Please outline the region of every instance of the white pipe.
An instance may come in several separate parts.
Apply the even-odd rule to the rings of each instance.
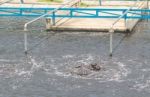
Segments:
[[[27,54],[28,49],[27,46],[28,48],[27,44],[28,46],[27,37],[27,29],[28,25],[46,16],[49,14],[52,14],[53,12],[57,12],[57,10],[59,10],[61,8],[74,1],[75,0],[72,0],[68,2],[63,4],[57,8],[51,11],[36,18],[26,23],[25,22],[24,29],[25,33],[24,34],[24,46],[25,54]]]
[[[109,33],[111,33],[110,36],[110,56],[112,56],[113,48],[113,44],[112,43],[113,39],[113,35],[114,31],[112,28],[110,31],[109,29]]]
[[[123,18],[121,17],[124,17],[134,6],[138,3],[136,2],[135,1],[134,5],[127,10],[119,17],[118,18],[116,21],[114,21],[110,28],[109,32],[110,34],[110,46],[109,50],[110,54],[108,55],[112,56],[113,50],[113,39],[114,27],[116,23],[118,23],[119,20]]]
[[[27,40],[27,30],[24,34],[24,46],[25,54],[27,54],[28,47],[27,49],[28,44],[26,43],[28,43]]]
[[[26,32],[27,30],[27,26],[32,23],[48,15],[48,14],[52,14],[53,12],[57,12],[57,10],[59,10],[61,8],[74,1],[75,0],[72,0],[68,2],[63,4],[57,8],[49,12],[38,17],[26,23],[25,22],[24,29]]]

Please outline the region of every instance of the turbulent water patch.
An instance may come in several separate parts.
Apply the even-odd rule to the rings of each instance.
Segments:
[[[134,89],[138,91],[146,91],[150,93],[150,78],[148,79],[143,82],[138,82],[133,86],[133,90]]]
[[[50,68],[51,70],[47,70],[49,69],[47,68],[46,67],[47,73],[53,74],[52,73],[51,71],[52,69],[54,71],[52,72],[58,76],[69,77],[70,77],[86,79],[98,79],[102,81],[120,81],[124,79],[130,72],[130,71],[126,66],[126,65],[120,62],[115,60],[107,61],[104,60],[97,56],[89,55],[91,54],[88,54],[84,55],[79,55],[81,56],[73,55],[69,55],[63,56],[60,58],[52,58],[52,57],[48,60],[51,60],[52,64],[50,64]],[[88,67],[92,64],[94,64],[92,63],[97,64],[98,68],[97,69],[99,70],[93,70]]]
[[[68,55],[60,57],[55,58],[50,56],[49,57],[45,57],[45,62],[42,62],[41,60],[37,60],[37,59],[31,56],[28,56],[28,62],[25,64],[21,65],[21,64],[12,65],[6,66],[8,65],[1,65],[0,70],[0,76],[5,76],[6,78],[11,77],[21,76],[24,80],[29,79],[33,76],[34,76],[35,72],[43,72],[47,75],[52,75],[64,77],[69,77],[85,79],[96,79],[102,81],[122,81],[127,77],[130,72],[130,69],[126,67],[126,65],[116,60],[114,60],[106,61],[98,56],[90,55],[91,54],[86,54],[84,55],[79,55],[81,56],[73,55]]]

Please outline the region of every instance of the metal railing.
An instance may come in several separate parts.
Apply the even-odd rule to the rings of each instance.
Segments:
[[[138,2],[139,1],[135,2],[133,6],[128,9],[119,17],[118,18],[116,21],[114,21],[110,27],[109,34],[110,32],[110,49],[109,47],[110,54],[108,55],[112,56],[113,50],[113,37],[114,31],[114,27],[122,18],[126,16],[129,11],[135,6],[136,6],[136,5]]]
[[[50,14],[52,14],[58,11],[59,9],[64,7],[70,3],[74,1],[75,0],[72,0],[68,2],[63,4],[57,8],[49,12],[38,17],[24,24],[24,30],[27,31],[27,26],[32,23]]]
[[[113,39],[114,27],[116,23],[118,23],[119,20],[123,18],[121,17],[123,17],[132,9],[130,8],[124,12],[124,14],[119,17],[111,26],[109,31],[110,35],[110,56],[112,56],[113,48]]]
[[[72,2],[74,2],[74,0],[71,0],[63,4],[57,8],[51,11],[36,18],[24,24],[24,32],[25,30],[24,37],[24,46],[25,54],[27,54],[28,50],[27,44],[28,46],[27,37],[27,29],[28,25],[46,16],[50,14],[52,14],[58,11],[59,9],[64,7]],[[78,0],[78,1],[79,1],[80,0]]]

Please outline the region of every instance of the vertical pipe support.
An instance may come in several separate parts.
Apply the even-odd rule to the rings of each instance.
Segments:
[[[22,17],[23,11],[23,9],[20,9],[20,14]]]
[[[28,50],[28,49],[27,45],[28,47],[27,36],[27,31],[28,30],[24,31],[24,51],[26,55]]]
[[[46,17],[46,29],[50,29],[51,25],[51,17]]]
[[[52,12],[52,23],[54,27],[55,25],[55,12]]]
[[[110,45],[109,52],[109,56],[112,56],[113,50],[113,39],[114,29],[112,27],[109,31],[110,37]]]
[[[127,29],[127,23],[126,18],[127,20],[127,14],[125,14],[124,17],[124,25]],[[123,14],[127,11],[125,9],[122,14]]]
[[[96,10],[96,16],[99,16],[99,10]]]
[[[27,30],[28,32],[27,28],[28,24],[25,24],[24,27],[24,53],[27,54],[28,49],[27,44],[28,46],[27,37]]]
[[[72,18],[73,14],[73,9],[70,9],[70,15]]]

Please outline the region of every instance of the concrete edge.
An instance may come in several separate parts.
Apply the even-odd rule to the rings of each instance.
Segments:
[[[75,31],[84,32],[84,31],[91,32],[109,32],[109,29],[108,28],[104,29],[106,28],[101,29],[103,28],[91,28],[93,29],[89,28],[68,28],[62,27],[64,28],[60,27],[52,27],[46,30],[49,31],[72,31],[77,32]],[[131,30],[127,29],[115,29],[115,32],[128,32]]]
[[[132,27],[126,29],[130,32],[132,32],[136,26],[141,20],[142,19],[138,19],[134,24],[133,26],[132,24]]]

